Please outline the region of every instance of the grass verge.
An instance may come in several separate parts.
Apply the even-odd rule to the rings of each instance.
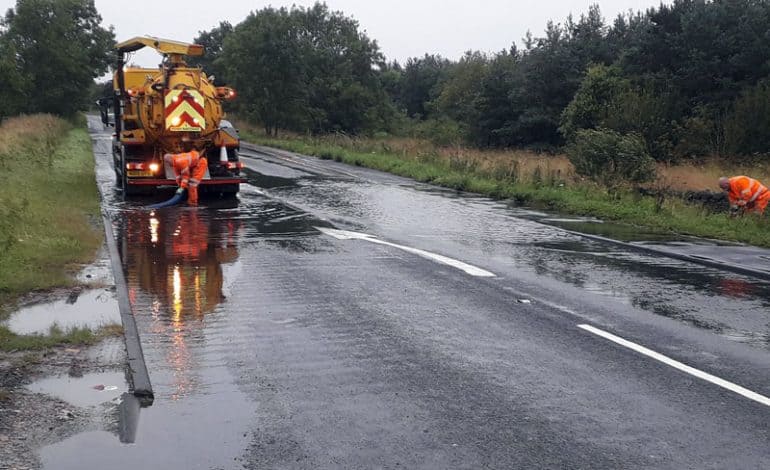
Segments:
[[[668,198],[662,204],[654,198],[629,191],[611,195],[603,188],[575,181],[564,171],[561,157],[555,157],[550,165],[547,157],[538,157],[545,163],[539,163],[524,177],[520,163],[530,156],[496,164],[484,164],[474,151],[466,159],[461,152],[442,153],[433,151],[409,152],[403,149],[395,152],[386,146],[358,141],[349,143],[325,139],[314,139],[301,137],[273,138],[241,126],[242,137],[249,142],[283,149],[299,153],[375,169],[450,188],[482,194],[501,199],[513,199],[519,204],[570,214],[594,216],[599,218],[688,235],[741,242],[770,248],[770,217],[749,216],[733,219],[722,213],[713,213],[701,206],[675,198]]]
[[[6,119],[0,126],[0,172],[3,176],[3,182],[0,186],[0,293],[0,318],[6,316],[9,308],[23,293],[73,284],[72,273],[78,266],[91,261],[102,241],[102,232],[99,214],[99,200],[94,174],[94,163],[91,145],[86,129],[49,115],[35,115]],[[82,331],[51,336],[66,342],[67,338],[82,339]],[[6,343],[7,337],[0,336],[0,344]]]
[[[64,331],[55,325],[50,328],[48,335],[17,335],[4,326],[0,326],[0,352],[41,350],[63,345],[78,346],[85,346],[94,344],[106,337],[119,336],[124,333],[121,325],[107,325],[96,330],[85,328],[74,328]]]

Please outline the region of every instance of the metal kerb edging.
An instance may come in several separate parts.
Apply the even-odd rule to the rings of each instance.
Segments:
[[[123,326],[127,353],[130,379],[134,395],[138,397],[145,407],[153,403],[154,395],[146,366],[136,323],[129,300],[127,287],[112,227],[112,222],[103,211],[102,215],[106,238],[106,242],[110,257],[115,284],[119,309]]]
[[[755,269],[747,268],[730,263],[721,262],[705,258],[644,246],[613,239],[597,235],[583,233],[570,230],[559,227],[555,227],[565,232],[592,240],[622,246],[640,252],[676,259],[714,268],[721,270],[766,280],[770,280],[770,272]]]

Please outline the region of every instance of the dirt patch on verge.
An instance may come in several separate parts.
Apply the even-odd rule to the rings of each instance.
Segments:
[[[115,393],[104,395],[105,400],[97,399],[99,405],[79,406],[54,396],[34,391],[28,387],[41,379],[58,377],[75,380],[89,374],[114,373],[124,374],[127,362],[121,327],[116,326],[114,331],[103,331],[104,339],[92,345],[64,345],[33,351],[20,351],[0,352],[0,470],[29,470],[43,468],[38,453],[40,449],[85,431],[100,430],[117,433],[119,399],[114,399]],[[83,292],[99,289],[112,292],[114,283],[106,249],[102,247],[93,263],[72,273],[75,286],[30,292],[16,301],[16,310],[64,299],[74,303]],[[98,395],[100,383],[89,384],[82,393]],[[120,391],[128,391],[124,379],[123,383],[111,384],[120,387]],[[0,318],[7,318],[11,312],[7,311]]]
[[[45,377],[81,377],[85,374],[124,371],[125,358],[122,347],[123,338],[109,338],[89,348],[69,347],[59,347],[40,352],[22,352],[4,353],[0,359],[0,469],[5,470],[37,469],[42,467],[36,452],[41,448],[88,430],[106,430],[116,433],[119,401],[114,399],[106,401],[96,406],[80,407],[54,397],[31,391],[26,387],[37,379]],[[124,389],[126,384],[119,384]]]

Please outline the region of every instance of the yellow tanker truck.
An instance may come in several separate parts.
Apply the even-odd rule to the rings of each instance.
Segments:
[[[117,185],[122,189],[124,197],[144,189],[152,190],[161,186],[176,184],[173,169],[164,164],[163,154],[182,152],[186,143],[208,158],[209,168],[201,184],[203,191],[213,191],[225,195],[235,195],[244,179],[239,175],[242,165],[238,156],[240,141],[236,130],[224,117],[222,101],[234,99],[236,91],[227,87],[218,87],[199,67],[189,67],[185,61],[185,56],[202,56],[204,46],[150,37],[137,37],[117,44],[117,64],[113,78],[114,97],[110,100],[114,114],[113,158]],[[158,68],[142,68],[126,66],[125,55],[148,46],[162,54],[163,60]],[[108,112],[103,109],[102,118],[105,124],[109,124]]]

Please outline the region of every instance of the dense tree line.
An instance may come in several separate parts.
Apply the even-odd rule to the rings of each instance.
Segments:
[[[239,92],[238,113],[264,124],[266,132],[275,133],[281,128],[317,133],[338,132],[357,133],[389,127],[396,112],[383,86],[380,74],[384,59],[376,43],[359,30],[357,22],[338,12],[331,12],[325,4],[318,3],[309,8],[294,7],[290,9],[269,7],[251,13],[245,20],[234,27],[224,22],[210,31],[201,33],[196,40],[208,46],[208,60],[212,70],[228,80]]]
[[[574,140],[591,134],[580,130],[607,132],[605,142],[643,142],[645,151],[657,161],[705,155],[764,155],[770,150],[770,7],[768,0],[678,0],[641,12],[628,12],[607,23],[596,5],[577,18],[569,17],[562,23],[549,22],[541,35],[526,34],[520,47],[513,45],[494,54],[470,51],[457,61],[430,54],[408,59],[405,63],[387,62],[376,41],[363,32],[356,21],[319,3],[311,7],[262,8],[235,25],[224,22],[194,39],[206,47],[207,55],[193,62],[215,76],[217,83],[235,86],[241,97],[235,104],[240,115],[261,123],[270,134],[285,129],[316,134],[334,132],[369,134],[381,131],[426,136],[441,142],[462,142],[482,147],[589,148]],[[103,28],[92,0],[19,0],[0,22],[0,117],[21,112],[47,112],[66,115],[86,106],[90,81],[107,70],[114,37],[112,30]]]
[[[432,77],[432,83],[420,82],[419,87],[431,90],[422,107],[431,111],[420,119],[452,119],[460,124],[465,140],[483,146],[560,146],[576,135],[576,130],[603,128],[642,136],[650,153],[659,160],[710,154],[739,154],[766,153],[770,148],[770,129],[765,111],[770,105],[768,78],[770,62],[770,2],[753,0],[676,0],[673,4],[618,16],[611,25],[606,24],[596,5],[578,19],[569,18],[562,24],[549,23],[542,38],[525,37],[523,51],[515,48],[490,55],[471,53],[448,66],[440,61],[409,61],[402,75],[402,91],[415,86],[409,77]],[[404,94],[392,96],[406,112],[415,107]]]
[[[15,8],[9,9],[0,22],[0,112],[0,118],[21,113],[50,113],[65,116],[70,116],[87,107],[94,79],[107,71],[115,39],[112,29],[102,28],[101,19],[92,0],[17,0]]]
[[[666,160],[710,154],[748,155],[770,151],[770,4],[767,0],[675,0],[672,4],[624,14],[607,23],[596,5],[577,18],[569,17],[562,23],[549,22],[542,36],[525,35],[522,48],[510,47],[493,54],[471,51],[455,62],[432,54],[397,62],[386,63],[375,42],[360,31],[356,22],[320,3],[311,8],[265,9],[254,12],[234,28],[226,23],[196,38],[214,52],[208,65],[241,91],[241,112],[265,125],[271,133],[281,128],[314,133],[335,132],[415,132],[444,141],[451,140],[486,147],[526,146],[555,149],[571,142],[581,129],[603,129],[641,138],[652,158]]]

